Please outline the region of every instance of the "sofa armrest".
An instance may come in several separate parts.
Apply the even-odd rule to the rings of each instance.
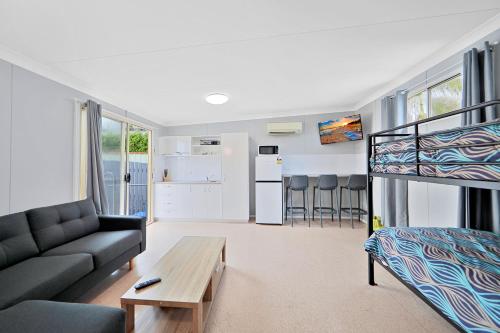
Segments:
[[[98,215],[100,226],[100,231],[108,231],[131,230],[140,230],[142,234],[141,249],[142,253],[146,248],[146,218],[144,217],[133,216],[113,215]]]

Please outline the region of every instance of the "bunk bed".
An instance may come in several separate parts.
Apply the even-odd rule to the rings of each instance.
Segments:
[[[367,137],[367,165],[368,239],[365,243],[365,249],[368,253],[368,277],[370,286],[375,284],[373,263],[377,262],[450,323],[461,332],[500,332],[500,235],[491,232],[469,229],[471,217],[466,214],[466,228],[454,228],[388,227],[373,232],[373,181],[374,177],[453,185],[464,187],[467,201],[469,188],[500,190],[500,118],[479,124],[430,133],[422,133],[422,125],[441,119],[479,110],[500,104],[500,100],[494,100],[451,112],[371,134]]]

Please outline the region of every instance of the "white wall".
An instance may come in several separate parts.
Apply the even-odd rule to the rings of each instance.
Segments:
[[[409,218],[409,222],[410,226],[417,226],[456,227],[458,219],[458,199],[459,187],[446,185],[428,183],[408,182]],[[444,119],[420,127],[422,133],[453,128],[460,126],[460,117],[453,117]]]
[[[372,129],[372,118],[371,109],[367,109],[356,112],[328,113],[306,116],[282,117],[278,118],[205,124],[167,127],[163,128],[160,132],[160,136],[171,135],[214,135],[232,132],[247,132],[250,136],[250,214],[253,215],[255,211],[255,159],[258,145],[280,145],[280,155],[284,156],[285,162],[287,156],[298,157],[305,161],[309,156],[312,160],[319,161],[325,160],[324,156],[331,155],[329,159],[348,170],[359,170],[359,163],[346,168],[346,162],[340,158],[344,155],[352,155],[364,158],[366,149],[364,140],[360,141],[321,145],[319,139],[318,122],[337,118],[357,113],[361,113],[363,132],[368,134]],[[271,122],[303,122],[303,133],[299,135],[275,136],[268,135],[266,131],[266,123]],[[162,158],[165,166],[166,159]],[[335,165],[331,165],[334,170]]]
[[[200,155],[194,156],[173,157],[173,156],[162,157],[162,169],[168,168],[168,181],[204,181],[208,179],[220,181],[222,178],[222,159],[220,155]],[[158,179],[160,182],[162,175],[161,171],[158,175]]]
[[[10,210],[16,212],[39,206],[72,200],[73,144],[73,118],[74,102],[69,94],[58,84],[40,77],[18,67],[13,66],[12,99],[12,155],[11,186],[11,203]]]
[[[10,144],[11,142],[10,137],[11,133],[10,129],[11,115],[11,66],[5,62],[0,61],[0,151],[1,155],[0,164],[0,216],[9,212],[10,198]]]
[[[21,211],[36,207],[67,202],[73,200],[73,175],[74,119],[75,100],[84,101],[92,97],[14,65],[0,60],[0,155],[2,159],[0,166],[0,215]],[[98,100],[108,111],[152,124],[117,107]]]
[[[366,114],[371,114],[372,121],[371,130],[370,132],[374,132],[382,130],[381,117],[381,103],[379,99],[368,104],[361,108],[358,112]],[[381,198],[382,190],[382,180],[379,178],[374,178],[372,183],[373,189],[373,212],[374,216],[381,216],[381,212],[382,202]],[[366,163],[366,156],[362,156],[364,157],[364,163]]]

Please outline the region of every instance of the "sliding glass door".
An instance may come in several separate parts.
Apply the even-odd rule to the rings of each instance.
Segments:
[[[127,204],[128,214],[132,215],[148,217],[149,188],[150,160],[149,151],[150,131],[135,125],[128,125],[128,132],[127,167],[126,177],[127,187]]]
[[[122,122],[104,117],[102,119],[102,149],[103,169],[106,194],[108,201],[108,208],[109,214],[117,215],[121,215],[125,214],[125,201],[124,201],[126,189],[125,183],[126,163],[126,155],[124,154],[126,146],[126,127]]]
[[[102,152],[105,184],[108,201],[109,214],[131,215],[142,216],[149,218],[150,213],[151,153],[151,131],[134,124],[130,124],[125,122],[107,117],[102,117]]]

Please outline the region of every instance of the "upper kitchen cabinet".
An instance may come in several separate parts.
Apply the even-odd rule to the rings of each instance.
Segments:
[[[191,136],[166,136],[159,138],[159,152],[161,155],[178,156],[185,156],[191,154]]]

